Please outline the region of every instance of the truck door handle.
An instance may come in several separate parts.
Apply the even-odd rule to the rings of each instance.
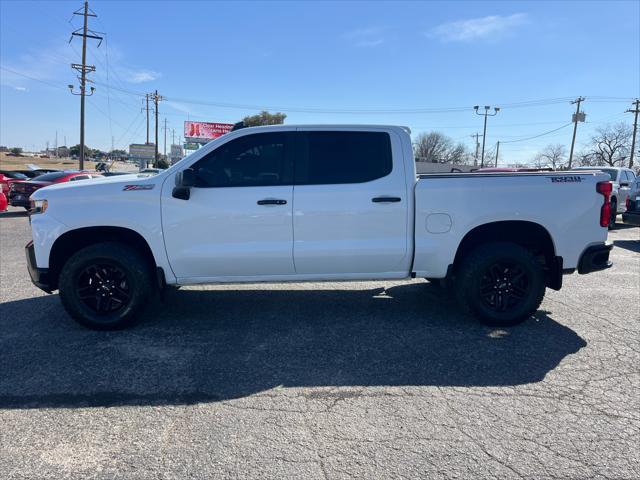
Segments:
[[[282,199],[264,199],[257,201],[258,206],[259,205],[283,205],[287,204],[287,201]]]
[[[374,197],[373,199],[372,197],[372,202],[377,203],[389,203],[400,202],[402,198],[398,197]]]

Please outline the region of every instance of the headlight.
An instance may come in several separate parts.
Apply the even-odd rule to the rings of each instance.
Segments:
[[[48,206],[48,201],[46,200],[31,200],[30,204],[31,208],[30,210],[30,214],[40,214],[45,212]]]

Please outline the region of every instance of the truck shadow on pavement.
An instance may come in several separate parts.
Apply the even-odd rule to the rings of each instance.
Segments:
[[[539,382],[565,358],[587,344],[572,330],[552,320],[547,312],[541,312],[521,325],[505,330],[489,328],[460,313],[444,290],[425,282],[412,282],[387,289],[359,290],[183,290],[170,292],[168,300],[131,329],[117,332],[96,332],[84,329],[68,318],[55,294],[0,304],[0,324],[3,333],[0,339],[0,408],[56,408],[183,404],[218,401],[247,396],[278,387],[394,386],[507,386]]]
[[[614,240],[613,242],[615,247],[621,248],[629,250],[633,252],[640,253],[640,240]]]

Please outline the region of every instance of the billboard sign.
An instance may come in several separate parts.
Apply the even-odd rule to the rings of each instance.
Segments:
[[[138,164],[141,169],[146,168],[149,162],[154,160],[155,156],[155,144],[129,144],[129,159],[130,161]]]
[[[141,158],[150,160],[154,159],[155,153],[155,144],[130,144],[129,149],[129,156],[135,158]]]
[[[190,141],[209,141],[219,137],[231,131],[233,124],[217,123],[206,122],[184,121],[184,137]]]

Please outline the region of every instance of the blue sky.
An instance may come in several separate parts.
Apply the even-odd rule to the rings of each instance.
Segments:
[[[472,134],[482,129],[482,118],[473,114],[472,105],[501,105],[502,111],[489,121],[487,147],[544,133],[569,123],[573,109],[568,99],[586,95],[587,123],[579,125],[578,146],[587,140],[592,130],[609,122],[632,121],[632,115],[624,113],[633,98],[640,96],[640,1],[531,2],[248,2],[94,1],[89,4],[99,17],[90,19],[90,28],[106,34],[107,40],[98,49],[91,40],[87,58],[98,70],[90,76],[96,81],[96,94],[87,101],[87,145],[109,150],[113,136],[116,149],[146,139],[140,94],[156,89],[168,99],[160,105],[160,118],[180,135],[186,118],[233,123],[261,106],[278,108],[288,114],[287,123],[381,123],[408,125],[414,134],[435,129],[473,147]],[[0,8],[0,144],[41,150],[48,140],[52,146],[58,130],[58,143],[78,143],[79,98],[71,95],[66,85],[77,82],[68,63],[80,61],[81,44],[78,37],[68,44],[70,32],[81,25],[80,17],[70,15],[82,2],[23,2],[2,0]],[[501,144],[501,156],[505,162],[526,160],[547,143],[570,143],[570,126],[539,138]],[[533,105],[509,105],[534,100],[545,100]]]

